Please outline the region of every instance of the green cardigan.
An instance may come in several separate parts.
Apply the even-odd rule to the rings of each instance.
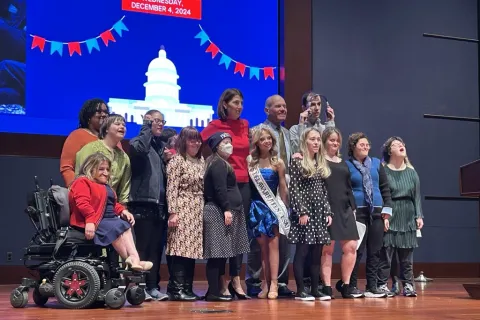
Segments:
[[[113,152],[104,144],[102,140],[98,140],[89,143],[82,148],[76,155],[75,168],[75,173],[77,177],[81,167],[86,158],[92,154],[99,152],[103,154],[109,158],[112,164],[110,171],[110,185],[116,193],[118,198],[118,202],[124,204],[128,202],[130,192],[131,174],[131,166],[129,157],[124,151],[117,147],[114,148]]]

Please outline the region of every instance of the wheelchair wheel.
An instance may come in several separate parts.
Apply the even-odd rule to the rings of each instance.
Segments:
[[[118,309],[122,308],[125,304],[126,300],[125,294],[120,290],[116,288],[112,289],[111,289],[106,293],[105,298],[105,303],[109,308],[114,309]]]
[[[27,305],[28,301],[28,291],[26,290],[22,290],[18,288],[15,288],[11,293],[10,298],[10,302],[13,308],[23,308]]]
[[[34,303],[38,306],[43,307],[48,301],[49,297],[42,296],[37,286],[35,288],[32,295]]]
[[[126,298],[130,305],[135,306],[141,305],[145,300],[146,296],[145,294],[145,290],[141,288],[138,286],[132,286],[127,290],[126,294]]]
[[[55,295],[59,303],[70,309],[81,309],[89,307],[96,299],[100,290],[100,279],[96,270],[90,265],[84,262],[78,261],[71,261],[61,266],[56,272],[53,280]]]

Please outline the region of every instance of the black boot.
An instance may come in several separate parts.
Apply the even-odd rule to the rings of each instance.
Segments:
[[[187,295],[195,297],[196,300],[202,300],[205,298],[199,296],[193,292],[193,284],[195,265],[195,260],[191,259],[192,260],[188,266],[186,270],[185,285],[185,292]]]
[[[196,297],[187,293],[186,286],[186,279],[184,269],[183,261],[175,261],[176,260],[181,260],[177,258],[179,257],[175,257],[174,261],[171,266],[171,272],[169,282],[167,288],[167,293],[170,301],[197,301]]]

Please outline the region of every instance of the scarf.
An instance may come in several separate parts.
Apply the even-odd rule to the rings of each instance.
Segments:
[[[372,163],[371,158],[367,156],[364,161],[363,164],[352,157],[351,161],[358,170],[359,170],[362,175],[362,180],[366,203],[370,213],[373,213],[374,209],[373,200],[373,186],[371,174],[371,167]]]

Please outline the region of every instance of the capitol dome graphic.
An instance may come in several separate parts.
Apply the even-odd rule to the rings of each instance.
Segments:
[[[204,127],[211,121],[214,112],[212,106],[180,103],[179,94],[181,88],[177,83],[179,76],[173,62],[167,58],[167,53],[162,45],[157,57],[151,61],[146,72],[147,80],[144,84],[145,90],[145,101],[115,98],[110,98],[108,104],[112,113],[123,115],[127,122],[134,122],[141,125],[143,122],[142,116],[149,110],[156,109],[163,113],[169,127],[182,127],[189,126]]]

